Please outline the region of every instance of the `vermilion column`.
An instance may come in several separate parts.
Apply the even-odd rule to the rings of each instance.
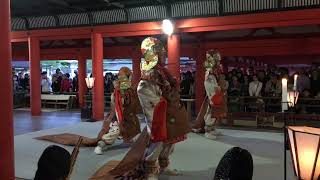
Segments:
[[[40,70],[41,72],[40,65],[40,43],[38,38],[33,37],[29,37],[28,39],[29,51],[30,71],[30,99],[31,113],[33,116],[37,116],[41,115],[41,86],[40,75],[41,77]]]
[[[204,69],[203,64],[205,60],[206,56],[206,52],[203,47],[200,46],[198,49],[197,54],[195,57],[196,62],[195,87],[196,109],[196,113],[198,113],[200,109],[205,96],[204,81],[205,72]]]
[[[87,89],[85,80],[86,76],[86,60],[85,56],[80,56],[82,55],[78,56],[78,77],[79,95],[79,104],[80,108],[83,108],[85,104],[84,101],[84,97]]]
[[[141,60],[141,54],[139,50],[138,52],[134,53],[132,59],[132,66],[133,74],[132,79],[132,83],[135,87],[138,84],[141,76],[140,64]]]
[[[95,79],[93,90],[93,99],[92,103],[93,107],[93,119],[98,120],[103,120],[104,118],[104,87],[103,66],[103,38],[101,34],[97,33],[93,33],[92,36],[92,60],[93,76]]]
[[[14,156],[13,133],[13,118],[12,113],[13,105],[12,98],[13,100],[12,87],[12,79],[11,56],[10,29],[10,0],[0,0],[0,25],[1,29],[0,38],[0,54],[1,56],[0,65],[0,113],[1,117],[0,122],[0,180],[10,180],[15,178],[14,173]]]
[[[168,36],[167,46],[168,44],[168,69],[177,80],[180,80],[180,36],[176,34],[172,34],[174,35]]]

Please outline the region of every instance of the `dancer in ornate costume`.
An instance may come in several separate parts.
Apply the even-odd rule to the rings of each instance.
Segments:
[[[187,114],[184,106],[180,104],[179,87],[176,81],[164,67],[165,53],[165,49],[159,40],[154,38],[148,37],[142,43],[141,48],[144,59],[141,64],[141,70],[142,76],[138,86],[137,91],[141,106],[144,112],[147,126],[146,126],[138,139],[133,145],[122,161],[109,171],[108,170],[112,164],[108,163],[99,170],[91,179],[107,179],[111,177],[128,176],[134,179],[141,178],[151,180],[157,180],[159,172],[170,175],[178,175],[178,172],[169,169],[169,156],[173,151],[175,143],[182,141],[186,139],[186,135],[191,129],[187,120]]]
[[[103,154],[103,148],[108,145],[112,145],[119,136],[123,136],[122,137],[125,143],[129,143],[132,139],[134,137],[140,133],[140,124],[137,115],[139,112],[140,106],[139,101],[137,97],[136,91],[131,87],[131,71],[126,67],[122,67],[119,71],[117,85],[112,96],[112,100],[113,104],[111,112],[107,119],[104,120],[102,127],[97,137],[98,138],[91,138],[83,137],[82,146],[96,146],[95,150],[94,150],[96,154]],[[62,134],[49,135],[35,138],[41,140],[45,140],[61,144],[68,145],[76,145],[80,135],[66,133]]]
[[[121,67],[118,74],[118,79],[116,83],[115,89],[111,96],[112,110],[113,108],[116,115],[116,120],[110,123],[110,128],[108,132],[102,136],[98,143],[97,147],[95,149],[95,154],[102,154],[104,147],[111,145],[121,136],[125,143],[129,143],[136,135],[140,133],[140,124],[138,119],[136,115],[138,111],[139,106],[136,92],[132,89],[131,84],[131,73],[130,69],[126,67]]]
[[[206,60],[204,66],[206,70],[205,75],[205,79],[204,83],[206,94],[207,95],[202,105],[195,124],[193,131],[198,133],[204,129],[206,137],[210,139],[216,139],[216,136],[220,134],[215,127],[217,121],[221,121],[222,119],[227,117],[227,106],[226,91],[225,84],[221,84],[220,85],[221,81],[217,81],[218,78],[222,73],[221,57],[219,52],[215,50],[211,50],[206,53]]]

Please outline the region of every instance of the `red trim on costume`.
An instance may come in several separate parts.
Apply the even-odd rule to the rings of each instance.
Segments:
[[[183,135],[181,136],[171,140],[164,141],[164,143],[171,144],[175,144],[179,142],[183,141],[187,139],[187,135]]]
[[[167,140],[167,116],[167,101],[166,99],[162,97],[159,102],[154,108],[152,124],[151,131],[151,136],[152,134],[151,140],[154,142],[161,142]]]
[[[115,109],[119,123],[121,123],[123,120],[122,102],[122,97],[119,89],[115,89],[114,91],[115,101]]]
[[[223,97],[224,95],[222,91],[220,90],[216,90],[215,94],[216,95],[212,96],[211,100],[214,105],[222,105],[223,103]]]

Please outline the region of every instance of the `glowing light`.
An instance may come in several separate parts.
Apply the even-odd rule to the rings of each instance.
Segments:
[[[171,35],[173,33],[174,29],[174,27],[172,23],[169,19],[165,19],[164,21],[163,19],[162,26],[163,32],[168,35]]]
[[[319,143],[320,139],[320,129],[316,128],[301,126],[288,126],[288,132],[290,143],[291,152],[293,160],[293,165],[295,172],[296,176],[300,179],[306,180],[309,179],[316,179],[319,177],[320,173]]]
[[[297,103],[298,98],[299,94],[299,92],[297,91],[289,91],[288,94],[287,99],[289,107],[294,107]]]
[[[288,106],[287,101],[288,97],[286,96],[288,96],[287,91],[287,81],[289,81],[285,78],[283,78],[282,81],[282,112],[285,112],[283,111],[288,110]]]
[[[95,79],[91,77],[87,77],[86,79],[85,77],[86,84],[89,89],[92,89],[94,85],[94,81]]]

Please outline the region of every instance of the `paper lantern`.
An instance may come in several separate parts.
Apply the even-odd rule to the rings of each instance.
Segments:
[[[86,79],[85,77],[86,84],[89,89],[92,89],[94,85],[94,81],[95,79],[91,77],[87,77]]]
[[[290,143],[291,154],[293,165],[295,172],[296,176],[301,180],[307,180],[318,179],[320,172],[320,159],[319,155],[320,141],[320,129],[311,127],[301,126],[288,126],[288,132]]]

